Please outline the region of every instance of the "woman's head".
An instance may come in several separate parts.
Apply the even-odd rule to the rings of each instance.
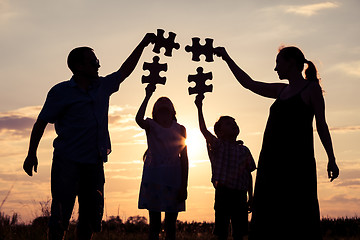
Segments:
[[[152,116],[153,120],[157,122],[158,122],[159,118],[162,115],[167,115],[171,117],[172,119],[176,121],[176,112],[173,104],[169,98],[165,97],[160,97],[155,103],[153,107]]]
[[[312,81],[319,82],[319,80],[316,68],[314,64],[310,61],[306,60],[306,59],[302,51],[298,48],[293,46],[288,46],[290,47],[280,47],[279,49],[278,58],[276,59],[281,59],[291,63],[295,64],[296,69],[300,72],[302,72],[304,68],[304,66],[305,62],[308,66],[306,70],[305,71],[305,79]]]

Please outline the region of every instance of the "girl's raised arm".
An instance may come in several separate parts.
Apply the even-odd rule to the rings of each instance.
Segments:
[[[149,100],[156,88],[157,87],[153,84],[149,84],[146,88],[146,95],[136,115],[136,117],[135,119],[137,124],[142,128],[146,130],[149,128],[148,124],[145,120],[144,118],[146,110]]]
[[[286,85],[287,84],[279,83],[266,83],[253,80],[250,76],[239,67],[228,54],[224,47],[217,47],[214,51],[217,56],[222,57],[222,58],[228,65],[233,74],[240,84],[245,88],[259,95],[270,98],[277,98],[281,91]]]

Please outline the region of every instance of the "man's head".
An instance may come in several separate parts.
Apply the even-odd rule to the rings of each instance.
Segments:
[[[80,47],[73,49],[69,54],[67,59],[67,63],[69,68],[73,73],[75,75],[81,75],[90,78],[97,78],[98,76],[98,70],[100,67],[99,61],[96,56],[92,48],[88,47]]]
[[[234,118],[233,118],[229,116],[221,116],[214,126],[214,131],[218,138],[221,139],[231,139],[236,140],[236,138],[240,132],[240,130]]]

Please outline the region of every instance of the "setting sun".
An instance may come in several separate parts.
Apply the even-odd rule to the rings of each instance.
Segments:
[[[204,153],[204,149],[206,152],[206,145],[205,140],[199,129],[193,128],[189,129],[187,129],[187,135],[186,142],[189,158],[190,163],[192,158],[193,159],[197,158]]]

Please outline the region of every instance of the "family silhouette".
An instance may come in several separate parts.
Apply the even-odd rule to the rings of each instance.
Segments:
[[[280,48],[276,58],[275,70],[281,81],[285,80],[289,82],[271,83],[255,81],[236,64],[224,47],[211,48],[212,54],[223,59],[239,83],[245,88],[261,96],[276,99],[271,106],[258,162],[255,186],[253,190],[252,172],[256,169],[255,162],[250,151],[241,140],[236,140],[241,130],[233,117],[221,116],[214,126],[215,136],[207,129],[203,112],[204,91],[197,92],[195,103],[198,113],[199,127],[205,139],[212,171],[211,181],[215,189],[215,225],[214,234],[220,240],[227,239],[229,226],[231,225],[233,239],[238,240],[248,235],[250,239],[321,239],[319,207],[317,193],[317,180],[313,138],[313,120],[316,119],[316,129],[328,157],[327,173],[331,182],[338,177],[339,171],[336,162],[329,130],[326,122],[324,99],[316,68],[312,62],[307,60],[299,48],[291,46]],[[57,136],[54,140],[54,147],[51,171],[51,188],[52,200],[48,234],[48,239],[63,239],[69,224],[76,197],[79,203],[79,213],[76,234],[79,240],[91,239],[94,233],[100,231],[104,208],[104,186],[105,182],[104,165],[111,150],[111,146],[108,127],[108,113],[110,96],[119,90],[119,86],[134,70],[145,48],[151,43],[156,45],[156,49],[166,47],[168,57],[170,51],[164,44],[172,44],[171,48],[179,49],[174,44],[175,33],[170,36],[171,43],[164,39],[162,30],[157,36],[153,33],[147,33],[118,70],[104,77],[99,76],[100,63],[93,50],[88,47],[77,47],[68,54],[67,64],[73,75],[70,80],[59,83],[51,88],[31,132],[28,154],[23,164],[24,171],[30,176],[38,170],[37,150],[47,124],[54,123]],[[176,222],[179,212],[185,211],[185,203],[187,196],[189,166],[186,143],[186,128],[177,122],[175,108],[169,97],[160,97],[154,104],[151,118],[145,118],[146,109],[150,99],[156,89],[156,82],[150,81],[145,90],[145,97],[138,110],[135,121],[146,132],[147,148],[143,158],[144,162],[138,202],[139,209],[148,209],[150,222],[149,239],[159,239],[161,228],[161,212],[165,212],[165,227],[166,239],[176,239]],[[248,212],[252,212],[252,219],[248,222]],[[304,64],[308,66],[304,72]]]

